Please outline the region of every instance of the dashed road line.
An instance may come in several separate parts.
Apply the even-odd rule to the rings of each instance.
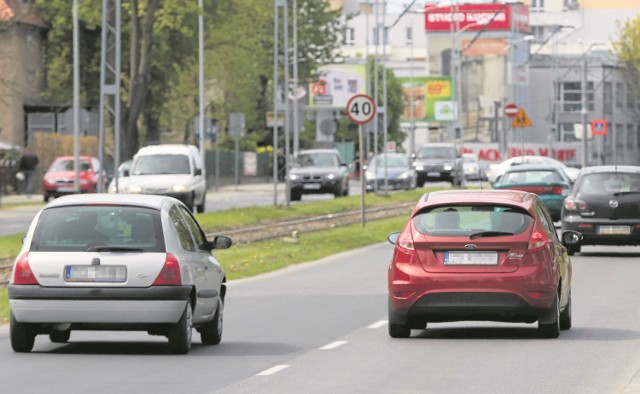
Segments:
[[[388,324],[388,321],[386,320],[381,320],[368,326],[369,329],[375,329],[380,328]]]
[[[347,343],[347,341],[336,341],[319,348],[321,350],[329,350],[334,349]]]
[[[269,376],[281,371],[285,369],[290,367],[290,365],[277,365],[273,367],[259,373],[255,376]]]

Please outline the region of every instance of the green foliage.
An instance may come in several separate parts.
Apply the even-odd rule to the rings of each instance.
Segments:
[[[640,90],[640,14],[633,18],[626,20],[620,30],[619,37],[619,41],[613,43],[615,52],[618,56],[620,61],[624,63],[626,67],[624,71],[626,75],[627,85],[629,89],[634,89],[636,93]]]

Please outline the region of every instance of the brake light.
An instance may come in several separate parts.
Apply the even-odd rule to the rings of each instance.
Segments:
[[[583,201],[578,199],[570,198],[566,198],[564,204],[565,209],[572,210],[586,210],[587,208],[587,204]]]
[[[413,239],[409,231],[403,231],[397,241],[396,246],[398,250],[404,253],[411,254],[415,254],[415,248],[414,244]]]
[[[14,279],[13,283],[17,285],[37,285],[38,283],[29,265],[28,260],[28,252],[24,252],[18,259],[15,266],[14,275]]]
[[[553,194],[562,194],[563,192],[563,188],[559,186],[555,186],[557,187],[553,187],[552,195]]]
[[[155,280],[153,284],[157,286],[170,285],[181,285],[181,275],[179,262],[175,256],[167,252],[165,263],[162,269]]]
[[[528,248],[527,252],[531,252],[539,250],[543,248],[547,245],[548,241],[548,240],[545,234],[541,232],[535,231],[531,234],[528,245],[527,250]]]

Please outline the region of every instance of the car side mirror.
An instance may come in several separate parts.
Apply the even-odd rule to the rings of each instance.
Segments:
[[[207,248],[206,249],[210,251],[214,249],[227,249],[231,247],[232,245],[232,239],[226,236],[220,235],[214,237],[213,241],[207,241],[206,244]]]
[[[395,232],[391,234],[387,236],[387,238],[390,243],[395,245],[399,237],[400,233],[401,232]]]
[[[196,176],[201,175],[202,175],[202,169],[198,168],[195,169],[195,174]]]
[[[582,240],[583,239],[583,235],[579,232],[570,230],[567,230],[562,233],[562,244],[565,246],[575,245],[579,244]]]
[[[124,171],[123,169],[123,177],[129,177],[130,175],[130,171],[125,169]]]

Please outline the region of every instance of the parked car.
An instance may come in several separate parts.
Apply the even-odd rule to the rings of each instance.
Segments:
[[[581,245],[640,245],[640,167],[634,166],[596,166],[584,168],[577,180],[572,191],[565,200],[562,210],[562,230],[578,230],[585,235]],[[580,245],[569,246],[569,254],[579,253],[581,249]]]
[[[294,159],[289,174],[290,196],[290,201],[296,201],[300,200],[303,194],[323,194],[330,193],[337,197],[349,195],[349,176],[347,166],[343,161],[338,151],[333,149],[310,149],[308,150],[300,150]]]
[[[395,338],[409,337],[412,329],[425,329],[430,322],[469,321],[538,322],[538,330],[542,337],[557,337],[562,329],[570,329],[572,322],[571,293],[571,263],[564,244],[574,245],[580,241],[581,233],[573,231],[564,232],[560,242],[546,207],[536,194],[513,190],[449,190],[425,194],[418,202],[403,230],[388,237],[395,248],[388,272],[389,308],[389,335]]]
[[[393,190],[403,189],[408,190],[412,190],[416,188],[417,182],[416,170],[412,166],[409,157],[402,153],[382,153],[372,158],[367,164],[365,175],[367,191],[374,191],[377,183],[378,190],[384,190],[386,184],[386,189]]]
[[[500,162],[502,163],[490,165],[487,175],[487,180],[492,184],[496,183],[508,168],[514,165],[541,163],[553,164],[561,168],[573,183],[577,179],[580,169],[568,166],[562,162],[547,156],[515,156]]]
[[[480,163],[476,154],[472,153],[464,153],[461,158],[462,162],[463,172],[465,180],[470,181],[479,181],[484,179],[483,169]]]
[[[76,194],[75,179],[75,156],[61,156],[54,160],[43,175],[42,182],[43,198],[44,202],[48,202],[51,197],[57,198],[63,195],[72,194]],[[102,171],[102,178],[105,185],[106,183],[106,173],[102,168],[100,162],[97,158],[88,156],[79,156],[78,160],[79,168],[79,189],[80,193],[94,193],[98,191],[100,182],[100,171]]]
[[[561,211],[566,196],[570,194],[572,185],[571,181],[560,167],[552,164],[523,164],[509,167],[497,183],[493,185],[493,189],[503,189],[520,190],[537,194],[544,203],[554,221],[559,221],[561,217]]]
[[[454,185],[460,185],[462,180],[463,174],[462,161],[458,152],[454,144],[444,143],[432,143],[419,148],[414,159],[413,165],[417,173],[417,186],[422,187],[426,181],[446,181],[450,182]]]
[[[136,194],[150,194],[171,196],[180,200],[192,211],[205,212],[207,186],[203,163],[198,148],[192,145],[168,144],[161,144],[142,147],[134,156],[128,180],[128,192]]]
[[[200,332],[202,343],[206,345],[218,344],[221,340],[223,311],[226,288],[225,272],[210,252],[215,249],[224,249],[231,246],[231,238],[219,235],[210,242],[185,205],[171,197],[122,194],[69,195],[53,201],[37,213],[28,231],[14,265],[8,289],[10,308],[10,340],[15,352],[28,352],[32,350],[36,335],[47,334],[52,342],[66,343],[74,330],[141,330],[153,335],[167,335],[170,350],[175,353],[187,353],[191,346],[191,327]]]
[[[123,193],[128,191],[128,181],[131,167],[132,163],[132,160],[126,160],[119,165],[118,170],[118,186],[116,189],[116,183],[115,178],[111,180],[108,189],[107,189],[109,193]]]

